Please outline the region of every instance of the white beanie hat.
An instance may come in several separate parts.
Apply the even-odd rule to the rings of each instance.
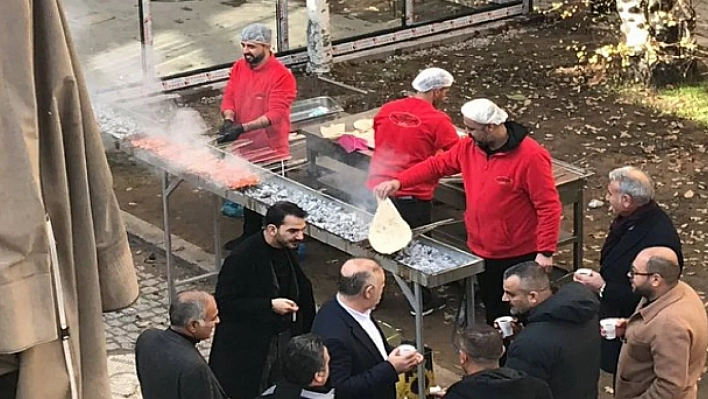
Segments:
[[[507,113],[491,101],[484,98],[475,99],[466,103],[462,106],[461,111],[464,117],[483,125],[489,124],[498,125],[502,124],[507,121],[508,117]]]

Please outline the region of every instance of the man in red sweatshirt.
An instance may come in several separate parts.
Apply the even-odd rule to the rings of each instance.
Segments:
[[[239,138],[251,141],[249,145],[239,148],[238,152],[243,155],[256,150],[270,149],[280,158],[284,160],[289,157],[290,109],[296,95],[296,82],[293,75],[273,54],[271,49],[272,31],[263,24],[255,23],[244,28],[241,34],[241,43],[243,58],[234,63],[223,97],[221,108],[224,122],[217,139],[217,143],[229,142]],[[243,234],[239,239],[230,241],[225,247],[232,250],[244,238],[261,231],[262,217],[255,212],[244,208],[244,217]]]
[[[528,135],[527,128],[508,120],[508,114],[487,99],[474,99],[462,107],[465,125],[469,136],[445,152],[420,163],[398,174],[396,179],[381,183],[375,187],[376,194],[382,198],[393,195],[402,188],[414,186],[423,182],[435,181],[442,177],[462,173],[467,205],[464,218],[468,237],[467,244],[471,251],[485,260],[485,271],[478,276],[481,296],[486,306],[488,323],[492,324],[497,317],[510,314],[508,305],[503,302],[503,274],[506,269],[523,261],[534,260],[549,271],[553,263],[552,256],[557,246],[562,208],[553,176],[550,154]]]
[[[420,72],[411,84],[417,93],[407,98],[400,99],[384,104],[374,119],[375,150],[370,164],[367,188],[374,189],[379,183],[393,179],[401,172],[456,144],[460,139],[449,116],[435,107],[445,100],[454,79],[448,71],[438,68],[429,68]],[[413,228],[432,223],[432,197],[438,181],[432,180],[408,186],[397,191],[392,200],[404,220]],[[423,314],[427,315],[445,306],[445,302],[434,297],[429,289],[423,289]]]

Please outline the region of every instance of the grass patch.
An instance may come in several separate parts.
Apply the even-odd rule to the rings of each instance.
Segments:
[[[693,121],[705,127],[708,127],[708,81],[698,82],[698,83],[682,85],[672,88],[661,89],[652,91],[645,89],[629,86],[625,86],[616,88],[619,95],[626,101],[631,103],[638,104],[655,109],[663,113],[677,116],[689,120]]]

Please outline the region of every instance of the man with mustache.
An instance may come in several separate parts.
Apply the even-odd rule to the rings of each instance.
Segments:
[[[216,328],[210,358],[210,366],[229,397],[233,399],[253,399],[275,383],[280,375],[280,361],[291,337],[310,332],[315,313],[315,306],[311,283],[299,265],[294,250],[304,238],[306,212],[291,202],[277,202],[266,211],[265,221],[266,227],[258,234],[252,235],[239,244],[225,261],[219,274],[215,294],[221,322]]]
[[[285,160],[290,154],[289,142],[291,105],[296,97],[296,82],[292,72],[276,59],[271,49],[272,31],[263,24],[255,23],[244,28],[241,34],[241,45],[243,58],[235,62],[232,68],[229,80],[224,92],[221,108],[224,121],[217,138],[217,143],[221,144],[239,139],[248,140],[252,143],[238,149],[238,153],[247,157],[248,153],[258,150],[269,149],[273,151],[275,157]],[[226,248],[231,250],[243,239],[260,231],[263,218],[257,213],[244,208],[243,213],[244,220],[243,234],[240,238],[227,243]],[[229,216],[237,216],[241,211],[236,204],[227,202],[223,212]]]

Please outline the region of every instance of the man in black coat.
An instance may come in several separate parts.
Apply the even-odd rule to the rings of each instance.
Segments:
[[[545,381],[550,387],[554,398],[567,399],[596,399],[598,395],[598,382],[600,370],[600,332],[598,314],[600,304],[597,295],[581,284],[574,282],[566,284],[554,294],[551,290],[549,278],[543,268],[531,260],[514,266],[505,272],[503,284],[504,292],[503,300],[509,302],[512,315],[517,316],[523,327],[509,346],[508,356],[506,366],[521,371]]]
[[[294,250],[304,238],[306,212],[291,202],[278,202],[269,208],[265,217],[266,228],[261,233],[248,237],[227,257],[219,274],[215,295],[221,317],[221,322],[215,332],[209,363],[227,394],[233,399],[253,399],[274,383],[279,377],[279,359],[291,337],[309,332],[314,318],[315,307],[311,283],[299,265]]]
[[[589,275],[577,275],[573,278],[597,293],[601,299],[600,319],[612,317],[627,318],[633,314],[641,296],[632,291],[631,283],[627,275],[635,258],[643,249],[656,246],[670,247],[678,255],[679,265],[683,269],[683,259],[680,240],[677,231],[670,218],[654,201],[654,189],[652,179],[639,169],[631,167],[621,167],[610,172],[606,198],[616,216],[611,225],[608,235],[601,251],[600,264],[600,272]],[[601,369],[609,373],[615,374],[622,342],[618,339],[601,341]]]
[[[465,330],[457,340],[460,363],[465,375],[462,380],[452,385],[447,391],[434,396],[442,396],[446,399],[511,399],[515,398],[534,399],[553,399],[550,389],[546,383],[521,371],[499,366],[499,362],[504,350],[502,338],[498,331],[488,325],[475,325]]]
[[[195,346],[199,341],[209,338],[219,321],[217,306],[213,297],[209,293],[198,291],[185,291],[178,294],[169,308],[170,326],[167,330],[147,329],[138,337],[135,347],[135,359],[138,378],[140,382],[143,399],[227,399],[227,396],[206,362]]]
[[[398,349],[392,349],[371,313],[379,302],[385,285],[385,275],[383,269],[375,261],[367,259],[351,259],[342,266],[338,282],[338,293],[335,298],[324,304],[315,317],[312,332],[324,338],[330,357],[330,376],[328,386],[335,389],[337,399],[396,399],[396,385],[399,374],[412,369],[423,361],[423,356],[415,351],[404,353]]]
[[[258,399],[335,399],[334,390],[325,388],[329,375],[329,365],[330,357],[328,351],[321,338],[312,334],[306,334],[292,338],[288,345],[282,361],[282,369],[283,379],[275,385],[267,389]]]

